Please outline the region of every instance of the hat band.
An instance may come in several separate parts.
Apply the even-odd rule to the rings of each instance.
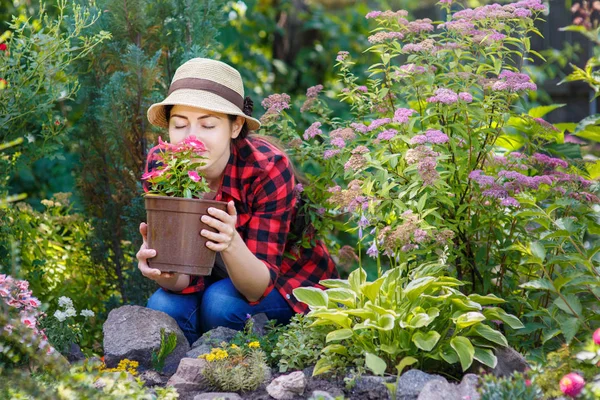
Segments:
[[[183,78],[171,83],[169,90],[168,95],[177,90],[184,89],[188,89],[208,91],[221,97],[237,106],[240,110],[243,109],[244,100],[240,94],[234,90],[226,86],[210,80],[199,78]]]

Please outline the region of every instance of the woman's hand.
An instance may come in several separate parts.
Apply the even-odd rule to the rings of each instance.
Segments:
[[[237,234],[236,228],[237,214],[234,203],[235,202],[231,201],[227,205],[227,212],[211,207],[207,210],[209,215],[204,215],[201,220],[209,226],[217,230],[219,232],[214,232],[204,229],[199,233],[207,239],[206,246],[210,249],[218,252],[222,252],[228,249],[234,240]]]
[[[140,225],[139,230],[141,234],[143,239],[143,243],[135,257],[138,259],[138,268],[144,276],[150,279],[155,280],[162,278],[172,278],[174,273],[162,272],[157,269],[151,268],[149,267],[147,259],[151,258],[156,256],[156,250],[148,248],[147,239],[147,224],[142,222]]]

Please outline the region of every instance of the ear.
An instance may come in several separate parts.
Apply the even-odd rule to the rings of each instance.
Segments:
[[[245,118],[241,117],[242,116],[237,116],[236,120],[231,124],[232,130],[232,139],[234,139],[238,137],[240,133],[245,122]]]

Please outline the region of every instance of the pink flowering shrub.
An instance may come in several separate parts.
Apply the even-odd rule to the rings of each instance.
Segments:
[[[539,33],[533,23],[545,8],[540,0],[524,0],[509,4],[495,4],[453,12],[448,1],[439,3],[449,14],[443,24],[426,20],[410,21],[407,11],[372,11],[365,17],[374,23],[370,51],[380,56],[380,62],[369,67],[370,78],[363,82],[353,72],[355,63],[349,51],[341,51],[336,58],[341,90],[337,97],[351,110],[352,118],[337,118],[317,90],[310,88],[302,110],[313,113],[312,124],[305,132],[295,130],[296,125],[284,110],[291,107],[289,97],[281,112],[264,120],[264,133],[277,132],[299,164],[308,165],[310,185],[305,185],[303,195],[310,200],[305,208],[316,229],[326,233],[340,219],[350,219],[347,231],[356,235],[359,267],[365,255],[376,260],[379,275],[387,268],[401,267],[406,274],[419,264],[437,261],[446,246],[448,250],[448,272],[469,283],[467,291],[481,294],[494,293],[509,301],[505,308],[527,319],[529,329],[520,342],[533,346],[542,344],[542,331],[553,328],[554,338],[569,342],[581,330],[587,331],[598,312],[597,292],[600,288],[598,249],[591,244],[597,229],[598,182],[592,178],[577,144],[564,143],[564,133],[541,118],[548,110],[540,108],[523,113],[517,104],[537,85],[516,67],[529,56],[529,34]],[[579,279],[585,279],[587,287],[581,287]]]
[[[149,151],[149,170],[142,175],[148,194],[186,198],[202,197],[206,193],[210,192],[207,181],[201,177],[199,168],[204,164],[203,160],[206,149],[202,142],[192,135],[187,137],[184,141],[177,144],[172,144],[165,142],[159,137],[159,144]]]
[[[41,304],[39,300],[32,296],[32,292],[29,289],[29,283],[24,280],[16,280],[8,275],[0,274],[0,311],[6,314],[9,318],[8,322],[0,330],[0,362],[7,361],[20,362],[19,355],[11,352],[11,348],[2,345],[5,341],[2,336],[18,335],[18,327],[25,327],[31,330],[32,336],[38,339],[37,347],[42,351],[48,354],[54,353],[54,349],[49,344],[45,333],[38,329],[38,319],[41,313],[39,308]]]

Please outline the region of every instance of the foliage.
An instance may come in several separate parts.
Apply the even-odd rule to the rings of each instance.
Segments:
[[[242,347],[251,342],[257,342],[265,354],[268,365],[272,366],[276,365],[279,359],[274,353],[275,346],[278,342],[281,333],[287,329],[287,325],[281,327],[276,325],[277,321],[275,320],[269,320],[265,326],[265,330],[263,335],[258,335],[254,329],[254,320],[248,313],[246,322],[243,330],[237,332],[231,340],[230,343]]]
[[[106,312],[103,301],[114,292],[104,271],[92,262],[90,250],[85,244],[92,230],[90,223],[81,214],[73,212],[73,206],[70,201],[70,193],[57,193],[52,199],[43,201],[44,212],[38,212],[25,203],[18,203],[13,207],[5,210],[2,225],[6,224],[10,234],[7,238],[18,244],[18,263],[14,265],[1,265],[0,270],[7,272],[11,269],[17,270],[29,283],[31,289],[42,302],[47,304],[54,303],[62,296],[70,297],[80,308],[90,310],[101,316]],[[84,348],[91,349],[98,346],[102,336],[101,320],[94,319],[90,321],[89,329],[80,331],[77,342]],[[56,324],[49,317],[43,319],[44,326],[52,325],[49,333],[53,339],[60,342],[61,352],[65,350],[66,340],[59,340],[58,337],[71,331],[67,326],[73,322]],[[61,335],[53,327],[61,330]]]
[[[301,314],[297,314],[292,317],[289,323],[281,332],[272,353],[272,358],[278,361],[279,372],[284,373],[288,371],[301,370],[315,364],[318,360],[322,349],[327,345],[325,340],[328,329],[324,327],[317,327],[311,328],[310,324],[315,321]]]
[[[303,193],[310,201],[303,211],[319,233],[329,231],[339,218],[350,219],[343,230],[358,236],[357,259],[360,268],[365,254],[377,262],[377,278],[385,269],[405,265],[406,271],[437,259],[445,245],[452,249],[448,254],[448,270],[467,284],[462,290],[467,293],[492,294],[508,300],[506,308],[528,323],[517,343],[532,348],[544,343],[543,331],[563,336],[546,342],[554,347],[559,340],[570,340],[581,329],[588,330],[596,308],[583,315],[567,314],[566,326],[556,325],[568,307],[559,294],[543,299],[529,282],[536,282],[542,276],[554,280],[569,301],[578,277],[588,285],[581,304],[592,305],[590,298],[596,298],[598,257],[593,245],[598,229],[598,188],[577,144],[564,143],[564,134],[540,117],[558,106],[540,107],[525,114],[516,111],[520,96],[537,87],[528,76],[517,69],[531,52],[528,35],[538,32],[533,23],[544,6],[535,0],[503,5],[493,5],[451,13],[447,2],[440,5],[449,12],[447,21],[437,25],[428,20],[407,21],[405,11],[372,11],[366,18],[377,21],[367,51],[379,55],[380,61],[369,68],[370,78],[362,81],[353,71],[355,62],[347,51],[338,53],[339,82],[344,85],[337,97],[350,106],[352,118],[338,119],[321,97],[322,85],[309,88],[302,110],[312,112],[314,122],[303,134],[296,131],[296,123],[289,114],[290,98],[275,94],[264,100],[264,132],[277,131],[299,163],[318,164],[317,174],[307,174],[310,185],[305,185]],[[530,252],[540,244],[547,247],[548,258],[538,262]],[[552,222],[531,218],[542,211]],[[561,221],[577,220],[565,230]],[[563,231],[575,236],[568,240]]]
[[[71,344],[82,344],[85,333],[89,332],[90,328],[88,318],[92,318],[96,315],[92,310],[84,309],[78,314],[71,299],[63,296],[58,299],[58,307],[54,308],[54,312],[51,315],[43,314],[39,321],[41,327],[46,334],[51,345],[62,354],[68,354]]]
[[[94,34],[86,32],[91,25],[95,24],[99,16],[88,8],[75,4],[69,9],[65,0],[56,3],[58,16],[54,19],[50,17],[42,6],[36,19],[29,19],[24,16],[14,17],[0,40],[5,50],[0,52],[0,114],[4,116],[0,121],[0,141],[10,141],[22,136],[25,131],[30,142],[39,141],[40,145],[26,147],[31,158],[37,158],[47,152],[54,152],[66,137],[65,121],[55,110],[56,104],[74,97],[79,87],[76,75],[73,72],[73,63],[87,56],[96,46],[110,38],[110,33],[101,30]]]
[[[483,381],[479,390],[481,394],[481,400],[510,400],[514,399],[531,400],[540,400],[543,398],[541,389],[537,385],[533,383],[523,375],[517,372],[509,377],[498,378],[490,374],[484,375]]]
[[[159,145],[151,150],[151,158],[159,164],[154,170],[146,172],[141,178],[149,183],[149,189],[148,194],[192,199],[201,197],[210,191],[207,181],[203,179],[200,169],[205,163],[201,160],[206,159],[203,155],[206,149],[203,143],[193,135],[186,137],[180,144],[165,143],[159,136]]]
[[[241,347],[233,344],[228,347],[218,348],[213,348],[210,354],[205,354],[198,357],[207,360],[207,365],[202,372],[209,385],[216,390],[226,392],[243,392],[255,390],[260,386],[266,378],[269,367],[266,362],[266,355],[260,347],[259,342],[255,341]],[[228,345],[223,342],[223,346]]]
[[[162,371],[166,358],[175,350],[177,343],[177,337],[174,332],[170,332],[167,336],[164,328],[161,328],[161,339],[160,346],[158,352],[153,351],[151,356],[152,366],[154,370],[158,371]]]
[[[426,264],[408,271],[406,264],[390,270],[373,282],[367,282],[365,272],[361,269],[354,270],[347,280],[334,279],[320,281],[327,288],[324,292],[316,288],[298,288],[293,291],[298,300],[308,304],[311,310],[307,316],[316,320],[314,324],[330,327],[325,340],[330,345],[322,349],[323,354],[334,353],[343,357],[348,354],[347,346],[356,346],[361,348],[366,366],[377,375],[397,369],[400,374],[405,367],[416,364],[421,369],[441,370],[444,363],[452,365],[460,362],[463,371],[468,370],[474,359],[494,369],[497,359],[490,348],[508,345],[504,335],[483,322],[494,320],[500,320],[516,329],[523,327],[519,320],[498,307],[490,307],[505,301],[492,295],[484,296],[474,294],[467,296],[456,289],[463,284],[454,278],[439,275],[444,267]],[[330,370],[331,366],[326,358],[321,358],[315,367],[314,375]]]

